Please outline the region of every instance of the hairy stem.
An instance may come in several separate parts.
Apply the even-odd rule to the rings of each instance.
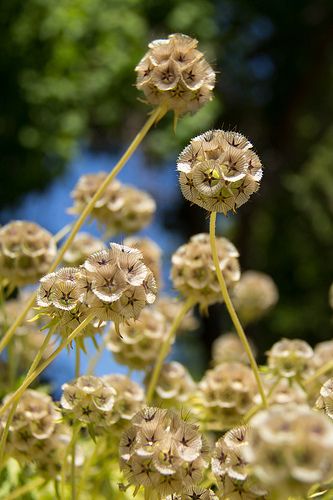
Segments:
[[[63,340],[56,350],[38,367],[29,375],[28,373],[25,379],[20,386],[11,397],[0,409],[0,417],[8,408],[12,403],[20,399],[20,398],[23,393],[29,386],[50,364],[59,354],[65,348],[69,345],[92,320],[95,314],[91,313],[71,334],[67,339]]]
[[[178,314],[171,325],[168,335],[164,341],[162,345],[156,361],[150,381],[148,387],[146,400],[148,405],[151,402],[154,392],[160,373],[163,363],[168,353],[171,344],[178,329],[181,322],[187,313],[195,304],[195,300],[192,298],[188,298],[186,302],[183,305]]]
[[[104,193],[108,186],[115,178],[119,173],[138,147],[152,126],[160,120],[167,113],[167,108],[157,107],[150,116],[118,162],[106,178],[82,212],[72,227],[70,234],[58,253],[48,272],[48,273],[53,272],[60,263],[65,253],[72,243],[76,235],[94,208],[95,204]],[[17,327],[22,323],[31,307],[33,306],[36,298],[36,293],[33,293],[27,302],[26,306],[13,324],[8,330],[0,342],[0,354],[10,341]]]
[[[236,331],[240,339],[249,359],[252,370],[256,380],[259,392],[261,396],[263,406],[268,408],[268,405],[263,386],[259,374],[259,370],[248,341],[244,331],[231,300],[222,271],[221,271],[217,252],[215,231],[216,223],[216,212],[212,212],[210,218],[210,240],[213,259],[217,276],[224,301]]]

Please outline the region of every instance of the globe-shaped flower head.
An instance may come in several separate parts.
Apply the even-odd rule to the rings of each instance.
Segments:
[[[221,212],[225,214],[229,211],[234,211],[246,202],[252,194],[258,190],[262,174],[262,165],[257,155],[252,149],[252,145],[242,134],[220,130],[212,130],[192,139],[189,145],[183,150],[178,159],[177,168],[180,174],[179,180],[182,193],[186,199],[209,211]]]

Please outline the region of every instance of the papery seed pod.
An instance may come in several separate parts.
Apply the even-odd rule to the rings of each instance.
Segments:
[[[250,368],[240,363],[232,362],[234,363],[224,363],[206,372],[198,387],[197,400],[197,411],[201,420],[203,420],[209,429],[222,430],[239,423],[244,416],[254,404],[254,399],[257,392],[257,385],[253,374]]]
[[[223,301],[216,273],[211,251],[209,235],[204,233],[200,233],[191,237],[189,242],[179,247],[172,257],[172,264],[171,275],[174,287],[185,297],[191,297],[201,305],[204,310],[209,305]],[[218,257],[221,271],[222,271],[228,288],[232,288],[240,277],[240,272],[238,260],[239,255],[237,250],[231,242],[225,238],[220,237],[216,239]]]
[[[133,369],[144,369],[154,363],[163,343],[168,335],[168,325],[163,315],[151,307],[142,310],[137,320],[129,320],[121,326],[121,338],[113,326],[108,335],[107,348],[112,352],[115,359],[118,363],[123,364]]]
[[[320,390],[320,395],[315,404],[315,408],[324,412],[327,416],[333,420],[333,378],[329,378],[322,386]]]
[[[252,194],[258,190],[262,174],[262,165],[256,153],[251,149],[252,145],[245,137],[238,133],[219,130],[212,130],[198,136],[191,140],[190,144],[183,150],[178,159],[177,164],[180,186],[183,194],[186,199],[211,212],[221,212],[225,214],[229,211],[234,211],[246,202]]]
[[[183,407],[187,406],[196,388],[196,385],[189,372],[181,363],[174,361],[163,364],[156,386],[155,391],[156,397],[161,399],[163,403],[163,406],[171,408]],[[150,379],[150,373],[147,378],[148,382]]]
[[[126,375],[113,374],[115,375],[107,375],[102,377],[103,382],[115,390],[116,392],[112,413],[112,419],[113,423],[123,424],[131,420],[136,413],[142,408],[145,396],[142,387],[135,382],[130,380]]]
[[[15,410],[13,418],[9,428],[8,438],[6,446],[10,455],[20,461],[29,460],[40,460],[43,456],[43,447],[54,433],[58,416],[55,406],[50,396],[34,390],[26,390],[23,394]],[[4,412],[0,419],[0,428],[3,430],[6,424],[11,408]],[[4,399],[4,405],[11,398],[12,394],[8,394]]]
[[[133,425],[126,430],[120,439],[120,466],[129,482],[138,488],[143,487],[147,496],[155,492],[163,498],[168,495],[183,493],[199,483],[207,466],[207,452],[205,442],[199,431],[198,426],[182,419],[178,413],[170,410],[163,410],[149,406],[140,412],[132,419]]]
[[[271,372],[277,376],[291,378],[298,376],[304,379],[309,373],[309,372],[313,355],[313,350],[307,342],[297,339],[282,339],[274,344],[268,353],[268,366]]]
[[[152,272],[158,285],[160,286],[161,280],[161,257],[162,251],[160,247],[152,240],[148,238],[133,237],[129,237],[124,240],[124,245],[129,247],[138,249],[142,253],[143,257],[143,262]]]
[[[40,226],[34,223],[26,221],[13,221],[0,228],[0,277],[4,278],[17,286],[21,286],[35,283],[41,276],[46,273],[55,257],[56,253],[56,245],[51,234]]]
[[[212,471],[216,478],[222,498],[226,498],[234,500],[253,500],[266,497],[266,490],[250,473],[247,461],[245,457],[245,451],[248,446],[248,441],[251,430],[248,426],[241,426],[232,429],[228,432],[216,442],[212,460]]]
[[[165,296],[159,296],[155,304],[155,309],[162,313],[168,323],[170,324],[173,322],[174,318],[178,316],[180,310],[183,306],[184,302],[175,297]],[[197,329],[199,325],[197,318],[193,315],[193,309],[190,309],[185,316],[181,322],[177,331],[177,335],[183,333]]]
[[[80,232],[76,236],[69,249],[65,253],[63,259],[64,265],[69,267],[82,265],[87,258],[92,254],[100,250],[105,249],[105,245],[102,241],[88,233]]]
[[[114,406],[116,395],[116,390],[111,386],[105,382],[102,378],[93,376],[82,376],[62,386],[63,393],[61,399],[60,404],[66,415],[85,424],[92,424],[97,427],[106,427],[114,423],[115,417],[112,411]]]
[[[312,483],[323,483],[331,478],[333,471],[333,425],[327,417],[304,406],[288,405],[290,406],[274,406],[255,415],[251,421],[251,433],[249,437],[249,445],[245,452],[246,459],[250,464],[255,474],[263,484],[267,486],[276,499],[283,500],[289,496],[304,496]]]
[[[232,298],[234,306],[242,323],[247,324],[259,319],[269,311],[278,301],[278,290],[272,278],[266,274],[255,271],[247,271],[242,273],[240,279],[234,288],[232,294]]]
[[[215,366],[221,364],[225,362],[237,362],[246,364],[250,364],[247,353],[244,349],[243,345],[238,336],[235,333],[229,332],[221,335],[214,340],[212,347],[212,361]],[[250,341],[251,349],[254,354],[256,353],[255,348]]]
[[[148,193],[133,187],[122,184],[118,181],[113,181],[106,189],[103,195],[96,203],[91,213],[91,217],[96,220],[105,227],[107,234],[112,236],[123,233],[130,234],[139,231],[145,227],[150,223],[156,208],[156,204],[154,200]],[[79,214],[90,201],[107,176],[107,172],[100,172],[96,174],[85,175],[81,177],[71,194],[74,201],[74,206],[70,209],[70,213]]]
[[[297,381],[291,379],[281,378],[277,383],[275,378],[269,378],[269,381],[263,380],[266,391],[270,405],[285,405],[296,404],[307,405],[308,397],[307,392],[301,387]],[[260,404],[260,399],[261,398],[257,397],[257,403]]]
[[[204,104],[212,99],[212,91],[215,85],[215,73],[205,59],[204,54],[197,49],[198,41],[183,34],[171,34],[168,39],[156,40],[149,44],[149,50],[142,59],[135,69],[137,73],[137,88],[144,92],[147,102],[155,106],[159,105],[174,111],[175,115],[179,116],[189,112],[194,113]]]

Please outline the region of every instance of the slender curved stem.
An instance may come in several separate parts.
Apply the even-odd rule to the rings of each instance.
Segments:
[[[2,469],[3,463],[3,459],[5,448],[6,442],[8,437],[9,429],[15,413],[18,404],[17,400],[12,406],[12,407],[7,418],[6,424],[3,431],[0,442],[0,470]],[[29,376],[37,367],[44,353],[55,330],[57,325],[53,325],[49,330],[47,334],[44,339],[40,349],[37,354],[29,370],[28,371],[27,376]]]
[[[109,185],[119,173],[138,147],[152,126],[160,120],[168,112],[167,108],[161,107],[157,107],[150,116],[118,162],[106,178],[82,212],[72,227],[70,234],[58,253],[48,272],[48,273],[53,272],[62,260],[63,256],[72,243],[76,235],[93,209],[96,203],[103,194]],[[33,293],[27,302],[26,306],[13,324],[8,330],[0,342],[0,354],[7,345],[11,339],[17,327],[22,323],[31,307],[33,306],[36,298],[36,293]]]
[[[147,391],[146,401],[148,405],[151,402],[154,392],[160,373],[163,363],[168,353],[171,344],[178,329],[181,322],[189,310],[195,305],[196,301],[190,297],[183,305],[178,314],[171,325],[168,335],[164,341],[159,352],[150,380]]]
[[[20,386],[11,397],[0,409],[0,416],[8,409],[11,404],[19,399],[23,393],[29,386],[50,364],[59,354],[62,350],[68,346],[92,320],[95,314],[91,313],[71,334],[67,339],[63,340],[56,350],[38,367],[29,375],[27,375],[25,379]]]
[[[328,371],[333,370],[333,360],[331,360],[327,362],[322,366],[311,376],[306,379],[303,383],[306,386],[312,383],[318,378],[327,373]]]
[[[11,492],[6,496],[6,500],[11,500],[23,498],[24,495],[33,491],[38,488],[47,484],[47,480],[46,479],[41,477],[37,477],[28,483],[18,488]]]
[[[76,481],[76,444],[79,433],[80,427],[74,424],[73,427],[72,443],[71,444],[72,451],[71,464],[71,496],[72,500],[76,500],[77,496]],[[77,341],[76,343],[76,353],[75,372],[75,376],[77,379],[80,375],[80,347]]]
[[[217,276],[219,282],[222,295],[233,324],[245,350],[249,359],[251,367],[257,383],[258,388],[262,401],[264,407],[268,407],[268,404],[260,377],[258,367],[246,336],[233,305],[220,267],[217,250],[216,243],[215,229],[216,225],[216,212],[212,212],[210,216],[210,240],[213,259]]]

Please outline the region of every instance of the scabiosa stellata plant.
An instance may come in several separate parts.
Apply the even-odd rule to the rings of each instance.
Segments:
[[[20,286],[34,283],[47,272],[56,255],[56,245],[51,234],[40,226],[32,222],[19,220],[11,222],[0,228],[0,278],[7,280],[11,285]]]
[[[320,390],[320,394],[315,404],[315,408],[324,412],[329,418],[333,419],[333,378],[330,378],[323,384]]]
[[[254,416],[251,421],[251,432],[249,438],[249,445],[246,450],[246,457],[254,473],[264,485],[268,487],[270,492],[274,494],[274,498],[283,500],[291,495],[296,496],[305,495],[312,483],[322,483],[330,479],[333,473],[333,426],[329,418],[304,406],[291,405],[287,407],[283,406],[275,406]]]
[[[247,354],[241,341],[237,335],[233,332],[229,332],[221,335],[215,339],[212,345],[212,360],[214,365],[218,365],[227,362],[231,362],[233,361],[248,364],[249,362]],[[255,349],[251,342],[252,353],[253,351],[255,354]]]
[[[70,267],[76,267],[82,265],[87,258],[92,254],[100,250],[105,249],[105,245],[100,239],[95,237],[88,233],[84,232],[79,232],[76,236],[70,248],[66,252],[63,258],[63,265]]]
[[[268,365],[269,369],[276,377],[280,377],[300,379],[304,379],[311,369],[311,363],[313,355],[313,350],[307,342],[299,339],[282,339],[274,344],[268,353]]]
[[[152,271],[156,281],[159,286],[161,282],[161,268],[162,264],[161,260],[162,254],[162,250],[157,243],[149,238],[143,237],[132,236],[124,239],[123,245],[130,247],[138,249],[142,253],[143,257],[143,261],[146,266]]]
[[[212,99],[212,91],[215,85],[215,72],[205,59],[204,54],[197,49],[198,41],[183,34],[172,34],[166,39],[155,40],[149,44],[149,50],[136,67],[137,77],[137,88],[143,91],[149,104],[164,107],[173,111],[178,116],[197,111],[201,106]]]
[[[205,441],[199,431],[198,426],[182,419],[180,415],[174,411],[150,407],[146,407],[133,418],[132,425],[124,433],[120,442],[120,465],[129,483],[137,488],[143,487],[148,498],[154,491],[162,498],[168,495],[177,494],[183,494],[187,489],[199,484],[208,465],[207,460],[207,450]]]

